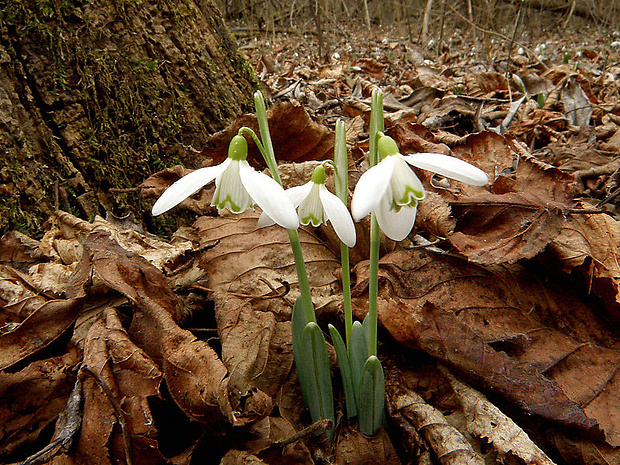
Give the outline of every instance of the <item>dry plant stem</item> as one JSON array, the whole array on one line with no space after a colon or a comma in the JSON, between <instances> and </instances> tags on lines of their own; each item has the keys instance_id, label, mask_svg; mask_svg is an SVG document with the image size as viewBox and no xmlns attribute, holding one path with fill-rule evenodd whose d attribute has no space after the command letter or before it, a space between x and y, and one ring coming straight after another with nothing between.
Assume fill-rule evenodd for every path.
<instances>
[{"instance_id":1,"label":"dry plant stem","mask_svg":"<svg viewBox=\"0 0 620 465\"><path fill-rule=\"evenodd\" d=\"M436 53L436 57L439 58L444 32L445 20L446 0L443 0L442 2L441 17L440 34L437 46Z\"/></svg>"},{"instance_id":2,"label":"dry plant stem","mask_svg":"<svg viewBox=\"0 0 620 465\"><path fill-rule=\"evenodd\" d=\"M319 53L319 60L323 61L326 53L325 44L323 33L322 19L323 11L322 4L322 0L316 0L314 13L318 39Z\"/></svg>"},{"instance_id":3,"label":"dry plant stem","mask_svg":"<svg viewBox=\"0 0 620 465\"><path fill-rule=\"evenodd\" d=\"M367 0L363 0L364 10L366 22L367 27L370 32L371 29L371 24L370 19L368 6L368 2Z\"/></svg>"},{"instance_id":4,"label":"dry plant stem","mask_svg":"<svg viewBox=\"0 0 620 465\"><path fill-rule=\"evenodd\" d=\"M469 24L474 28L479 31L485 34L492 35L503 39L509 42L511 39L503 34L490 30L482 28L462 15L450 5L447 6L451 11L461 19ZM522 43L515 41L513 45L516 44L518 45L528 52L529 56L534 58L535 62L546 70L550 68L538 59L533 51Z\"/></svg>"},{"instance_id":5,"label":"dry plant stem","mask_svg":"<svg viewBox=\"0 0 620 465\"><path fill-rule=\"evenodd\" d=\"M521 0L518 9L517 17L516 18L513 32L508 48L507 65L506 74L507 78L510 74L510 70L511 54L515 39L516 35L519 25L522 13L522 10L525 0Z\"/></svg>"},{"instance_id":6,"label":"dry plant stem","mask_svg":"<svg viewBox=\"0 0 620 465\"><path fill-rule=\"evenodd\" d=\"M426 5L423 19L422 32L422 43L425 47L428 43L428 34L430 18L433 4L433 0L428 0Z\"/></svg>"}]
</instances>

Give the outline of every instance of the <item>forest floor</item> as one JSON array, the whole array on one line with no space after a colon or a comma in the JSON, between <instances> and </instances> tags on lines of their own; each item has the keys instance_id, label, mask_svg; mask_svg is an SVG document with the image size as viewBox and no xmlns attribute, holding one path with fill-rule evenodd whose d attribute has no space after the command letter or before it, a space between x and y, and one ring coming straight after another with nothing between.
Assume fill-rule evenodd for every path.
<instances>
[{"instance_id":1,"label":"forest floor","mask_svg":"<svg viewBox=\"0 0 620 465\"><path fill-rule=\"evenodd\" d=\"M215 189L208 186L180 206L198 215L194 224L182 224L169 242L137 230L130 225L98 218L91 223L59 211L40 242L12 232L0 240L0 293L6 303L0 345L0 462L31 463L130 463L402 464L620 464L620 228L617 211L620 181L620 36L594 30L565 34L539 32L536 40L520 38L509 52L509 37L453 30L430 48L414 44L398 29L339 31L330 35L330 50L319 54L314 35L290 32L251 37L238 35L240 49L252 63L271 103L270 126L286 186L306 183L317 161L332 157L334 124L340 117L345 121L352 183L365 171L371 91L378 86L384 93L386 133L394 138L402 153L431 152L457 156L485 170L491 182L485 188L468 186L423 172L418 173L428 192L419 209L414 232L401 244L383 240L379 290L380 352L386 375L386 427L372 438L358 434L355 422L344 418L336 364L332 359L338 412L335 442L329 444L323 435L297 434L309 425L292 358L290 315L297 291L295 268L285 233L277 228L256 228L257 213L219 214L209 205ZM342 326L338 240L330 226L300 229L319 324ZM357 226L358 242L351 254L355 316L362 319L367 310L368 246L367 223ZM214 164L226 158L228 142L241 126L256 127L251 115L242 115L200 152ZM188 170L176 166L144 180L143 195L154 199ZM261 166L254 150L249 161Z\"/></svg>"}]
</instances>

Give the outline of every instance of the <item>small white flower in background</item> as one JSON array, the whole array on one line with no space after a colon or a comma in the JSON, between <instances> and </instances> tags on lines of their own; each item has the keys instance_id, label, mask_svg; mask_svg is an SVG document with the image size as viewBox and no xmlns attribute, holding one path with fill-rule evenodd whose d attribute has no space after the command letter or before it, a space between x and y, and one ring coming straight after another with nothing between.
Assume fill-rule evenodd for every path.
<instances>
[{"instance_id":1,"label":"small white flower in background","mask_svg":"<svg viewBox=\"0 0 620 465\"><path fill-rule=\"evenodd\" d=\"M151 213L156 216L168 211L209 183L215 180L216 188L211 205L217 207L219 211L227 208L234 213L242 213L248 208L253 208L255 203L274 220L274 222L287 229L297 229L298 225L297 215L292 204L284 194L284 189L274 180L268 176L255 170L248 164L247 159L248 148L246 139L240 135L236 135L230 142L227 160L218 165L199 169L183 177L171 185L156 202Z\"/></svg>"},{"instance_id":2,"label":"small white flower in background","mask_svg":"<svg viewBox=\"0 0 620 465\"><path fill-rule=\"evenodd\" d=\"M330 221L340 240L349 247L354 247L356 240L356 235L353 221L347 208L337 196L328 191L324 184L326 175L324 165L319 165L314 170L310 181L303 185L287 189L285 193L295 207L298 207L298 214L299 220L302 225L312 224L312 226L317 227ZM262 227L272 225L273 221L268 212L264 212L259 219L258 225Z\"/></svg>"},{"instance_id":3,"label":"small white flower in background","mask_svg":"<svg viewBox=\"0 0 620 465\"><path fill-rule=\"evenodd\" d=\"M425 196L423 185L407 164L476 186L487 185L488 179L485 173L472 165L457 158L445 155L429 153L421 153L405 156L401 155L394 140L388 136L381 135L376 143L381 161L362 175L355 188L351 206L353 218L358 221L374 211L381 230L391 239L399 241L407 237L414 225L417 205Z\"/></svg>"}]
</instances>

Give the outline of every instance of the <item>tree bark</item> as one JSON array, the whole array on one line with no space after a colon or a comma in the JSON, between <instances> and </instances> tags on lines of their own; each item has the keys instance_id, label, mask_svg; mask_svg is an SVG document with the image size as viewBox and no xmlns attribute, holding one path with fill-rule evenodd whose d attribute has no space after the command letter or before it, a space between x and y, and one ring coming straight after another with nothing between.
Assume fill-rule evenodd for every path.
<instances>
[{"instance_id":1,"label":"tree bark","mask_svg":"<svg viewBox=\"0 0 620 465\"><path fill-rule=\"evenodd\" d=\"M13 228L34 236L41 234L43 222L58 205L84 218L109 212L120 215L132 212L150 222L149 205L141 200L138 192L119 193L115 189L131 189L154 172L179 162L193 167L198 163L188 145L201 148L210 134L222 128L236 115L251 109L252 93L257 83L251 68L239 54L221 15L211 0L157 1L95 0L91 2L76 0L0 0L0 235Z\"/></svg>"}]
</instances>

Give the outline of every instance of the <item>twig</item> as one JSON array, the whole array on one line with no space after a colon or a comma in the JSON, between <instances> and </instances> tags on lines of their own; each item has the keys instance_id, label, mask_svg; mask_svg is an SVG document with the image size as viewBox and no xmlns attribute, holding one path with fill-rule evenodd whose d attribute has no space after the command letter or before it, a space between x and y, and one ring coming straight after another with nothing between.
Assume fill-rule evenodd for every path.
<instances>
[{"instance_id":1,"label":"twig","mask_svg":"<svg viewBox=\"0 0 620 465\"><path fill-rule=\"evenodd\" d=\"M277 447L282 447L319 432L327 431L333 429L333 421L330 419L322 419L317 421L308 427L297 433L296 433L289 437L280 441L274 442L273 445Z\"/></svg>"},{"instance_id":2,"label":"twig","mask_svg":"<svg viewBox=\"0 0 620 465\"><path fill-rule=\"evenodd\" d=\"M81 426L81 415L82 385L79 375L67 402L65 409L59 414L54 435L51 442L43 449L24 460L20 465L31 465L44 464L49 462L59 454L68 452L75 437Z\"/></svg>"},{"instance_id":3,"label":"twig","mask_svg":"<svg viewBox=\"0 0 620 465\"><path fill-rule=\"evenodd\" d=\"M121 428L123 438L125 455L127 465L132 465L131 456L132 456L131 451L132 450L131 443L131 438L123 410L114 394L98 375L96 374L86 366L83 366L82 371L92 377L94 380L101 388L108 399L114 411L117 420Z\"/></svg>"},{"instance_id":4,"label":"twig","mask_svg":"<svg viewBox=\"0 0 620 465\"><path fill-rule=\"evenodd\" d=\"M450 5L448 5L448 8L461 19L463 20L479 31L487 34L496 36L503 39L508 42L510 42L510 38L500 33L491 30L485 29L477 25L462 15ZM515 41L513 45L516 44L518 45L528 52L528 54L536 60L537 64L541 65L546 71L549 68L545 64L538 59L533 51L523 44L517 41Z\"/></svg>"}]
</instances>

